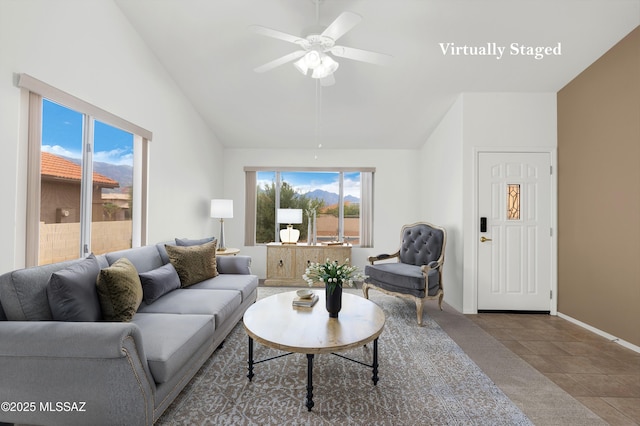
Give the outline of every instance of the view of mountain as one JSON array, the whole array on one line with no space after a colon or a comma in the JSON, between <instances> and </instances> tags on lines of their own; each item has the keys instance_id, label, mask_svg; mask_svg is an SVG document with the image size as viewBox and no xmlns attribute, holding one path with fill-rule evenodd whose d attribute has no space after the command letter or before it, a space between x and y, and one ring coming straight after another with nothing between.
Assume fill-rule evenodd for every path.
<instances>
[{"instance_id":1,"label":"view of mountain","mask_svg":"<svg viewBox=\"0 0 640 426\"><path fill-rule=\"evenodd\" d=\"M339 195L335 193L317 189L313 191L305 193L304 196L310 199L320 199L324 201L325 206L329 206L338 203L339 199ZM345 197L345 201L352 203L359 204L361 199L349 195Z\"/></svg>"},{"instance_id":2,"label":"view of mountain","mask_svg":"<svg viewBox=\"0 0 640 426\"><path fill-rule=\"evenodd\" d=\"M120 189L127 187L131 187L133 184L133 167L126 165L117 165L108 163L98 162L94 162L94 171L100 174L119 182L120 186Z\"/></svg>"},{"instance_id":3,"label":"view of mountain","mask_svg":"<svg viewBox=\"0 0 640 426\"><path fill-rule=\"evenodd\" d=\"M102 189L107 192L121 192L124 188L133 186L133 167L126 165L117 165L109 163L99 162L94 162L94 172L98 173L109 178L119 182L119 188L113 190L107 189ZM77 164L81 163L81 159L60 156Z\"/></svg>"}]
</instances>

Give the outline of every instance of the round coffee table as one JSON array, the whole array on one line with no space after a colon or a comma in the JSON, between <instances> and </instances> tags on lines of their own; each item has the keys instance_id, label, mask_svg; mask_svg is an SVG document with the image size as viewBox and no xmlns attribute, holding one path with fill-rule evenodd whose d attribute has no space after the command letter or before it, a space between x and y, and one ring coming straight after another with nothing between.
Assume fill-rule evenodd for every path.
<instances>
[{"instance_id":1,"label":"round coffee table","mask_svg":"<svg viewBox=\"0 0 640 426\"><path fill-rule=\"evenodd\" d=\"M342 308L337 318L330 318L325 308L325 290L314 290L319 296L318 302L312 307L293 307L292 302L296 296L295 292L280 293L260 300L246 310L243 319L244 327L249 337L248 375L250 382L254 376L253 365L293 353L303 353L307 355L307 389L306 406L310 412L313 406L313 355L339 352L365 345L373 340L373 363L370 365L339 355L343 358L372 368L373 374L372 379L375 386L378 381L378 337L382 333L385 321L385 314L378 305L362 297L342 292ZM254 362L253 355L254 340L268 347L288 352L290 353Z\"/></svg>"}]
</instances>

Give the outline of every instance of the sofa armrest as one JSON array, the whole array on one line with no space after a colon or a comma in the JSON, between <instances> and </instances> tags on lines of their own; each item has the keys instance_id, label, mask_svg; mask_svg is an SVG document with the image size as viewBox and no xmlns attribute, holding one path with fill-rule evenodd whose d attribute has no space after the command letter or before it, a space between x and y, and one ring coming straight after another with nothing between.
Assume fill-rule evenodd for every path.
<instances>
[{"instance_id":1,"label":"sofa armrest","mask_svg":"<svg viewBox=\"0 0 640 426\"><path fill-rule=\"evenodd\" d=\"M250 270L251 263L251 256L245 256L237 255L235 256L217 256L216 259L217 265L217 269L220 274L234 274L251 275L251 268Z\"/></svg>"},{"instance_id":2,"label":"sofa armrest","mask_svg":"<svg viewBox=\"0 0 640 426\"><path fill-rule=\"evenodd\" d=\"M380 254L376 256L372 256L368 257L368 260L372 266L376 261L386 260L394 258L399 257L399 251L398 251L392 254Z\"/></svg>"},{"instance_id":3,"label":"sofa armrest","mask_svg":"<svg viewBox=\"0 0 640 426\"><path fill-rule=\"evenodd\" d=\"M123 348L125 340L129 338L133 339L138 346L142 348L141 336L138 327L132 323L32 321L8 321L0 323L0 356L29 356L95 358L120 358L124 356ZM144 357L144 353L139 354Z\"/></svg>"},{"instance_id":4,"label":"sofa armrest","mask_svg":"<svg viewBox=\"0 0 640 426\"><path fill-rule=\"evenodd\" d=\"M36 424L153 424L153 417L155 385L152 380L144 353L140 331L134 323L99 323L36 321L25 322L3 321L0 326L0 401L33 402L34 411L0 411L0 422ZM56 404L75 403L78 410L56 411Z\"/></svg>"}]
</instances>

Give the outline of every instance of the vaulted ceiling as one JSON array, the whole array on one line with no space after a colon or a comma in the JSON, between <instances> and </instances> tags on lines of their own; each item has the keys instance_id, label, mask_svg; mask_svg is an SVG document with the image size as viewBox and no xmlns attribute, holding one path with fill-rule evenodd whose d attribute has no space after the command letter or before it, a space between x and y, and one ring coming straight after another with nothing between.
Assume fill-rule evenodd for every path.
<instances>
[{"instance_id":1,"label":"vaulted ceiling","mask_svg":"<svg viewBox=\"0 0 640 426\"><path fill-rule=\"evenodd\" d=\"M640 23L640 0L321 0L317 8L314 0L114 0L224 146L236 148L314 148L319 142L326 148L414 148L421 147L461 92L556 92L604 53ZM265 73L254 73L254 68L298 49L295 44L254 34L247 27L257 24L294 35L305 36L316 23L317 10L319 24L327 27L342 11L352 11L362 16L362 21L339 40L337 44L385 53L394 56L391 65L381 66L340 58L334 86L319 88L314 79L304 76L290 62ZM537 60L533 56L511 54L511 43L527 46L561 46L561 55L553 55ZM502 57L444 53L446 42L459 47L506 47Z\"/></svg>"}]
</instances>

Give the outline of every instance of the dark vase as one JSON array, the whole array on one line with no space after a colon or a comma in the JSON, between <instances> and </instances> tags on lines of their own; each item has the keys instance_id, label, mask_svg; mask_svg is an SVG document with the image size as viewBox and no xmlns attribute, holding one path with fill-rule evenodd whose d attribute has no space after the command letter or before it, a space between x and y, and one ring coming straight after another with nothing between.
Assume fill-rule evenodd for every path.
<instances>
[{"instance_id":1,"label":"dark vase","mask_svg":"<svg viewBox=\"0 0 640 426\"><path fill-rule=\"evenodd\" d=\"M338 314L341 309L342 289L342 285L336 285L332 293L331 294L329 286L325 283L326 297L326 309L329 313L329 318L337 318Z\"/></svg>"}]
</instances>

